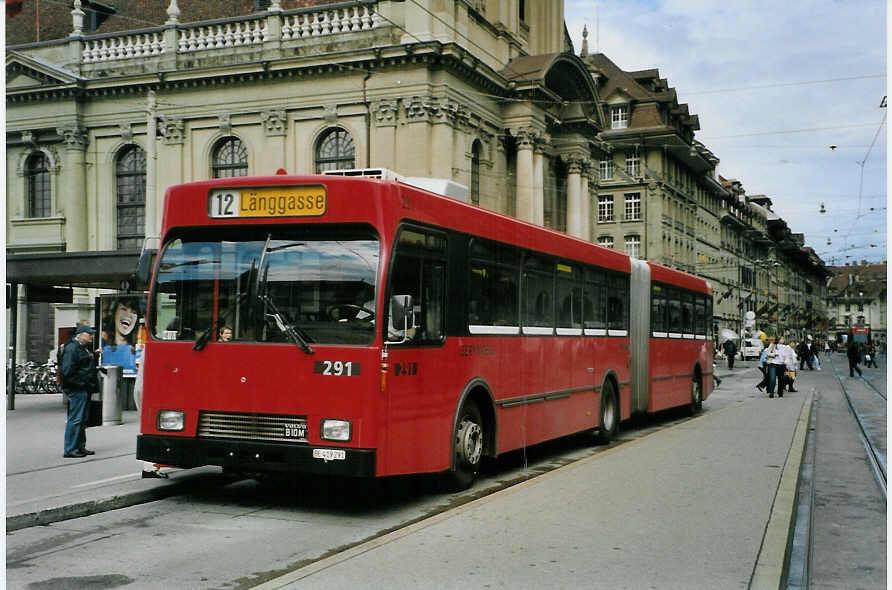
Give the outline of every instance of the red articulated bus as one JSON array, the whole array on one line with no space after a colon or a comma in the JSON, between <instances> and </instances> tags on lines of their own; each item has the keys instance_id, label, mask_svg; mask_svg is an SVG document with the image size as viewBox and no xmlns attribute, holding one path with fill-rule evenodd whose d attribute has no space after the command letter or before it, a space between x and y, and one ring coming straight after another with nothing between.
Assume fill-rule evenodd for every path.
<instances>
[{"instance_id":1,"label":"red articulated bus","mask_svg":"<svg viewBox=\"0 0 892 590\"><path fill-rule=\"evenodd\" d=\"M166 193L161 243L151 285L138 459L180 467L217 465L234 472L281 472L376 476L443 471L453 488L467 487L473 482L483 458L589 429L606 443L616 434L621 419L683 405L696 412L712 390L711 287L704 280L418 188L384 173L379 179L332 175L223 178L171 187Z\"/></svg>"}]
</instances>

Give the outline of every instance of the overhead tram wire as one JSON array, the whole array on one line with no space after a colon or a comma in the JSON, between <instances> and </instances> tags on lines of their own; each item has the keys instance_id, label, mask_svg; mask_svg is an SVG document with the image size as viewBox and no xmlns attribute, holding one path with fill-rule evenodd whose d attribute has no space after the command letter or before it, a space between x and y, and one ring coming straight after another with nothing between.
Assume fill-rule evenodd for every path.
<instances>
[{"instance_id":1,"label":"overhead tram wire","mask_svg":"<svg viewBox=\"0 0 892 590\"><path fill-rule=\"evenodd\" d=\"M769 84L710 90L694 91L686 91L684 95L694 95L713 94L729 92L736 92L748 90L753 90L801 86L828 83L880 78L885 78L885 74L874 74L868 75L815 80L794 82Z\"/></svg>"},{"instance_id":2,"label":"overhead tram wire","mask_svg":"<svg viewBox=\"0 0 892 590\"><path fill-rule=\"evenodd\" d=\"M887 111L884 110L882 119L879 125L865 156L861 161L857 162L860 168L859 177L859 181L857 213L854 221L848 232L842 236L847 241L862 215L861 210L864 172L864 168L879 135L886 121Z\"/></svg>"}]
</instances>

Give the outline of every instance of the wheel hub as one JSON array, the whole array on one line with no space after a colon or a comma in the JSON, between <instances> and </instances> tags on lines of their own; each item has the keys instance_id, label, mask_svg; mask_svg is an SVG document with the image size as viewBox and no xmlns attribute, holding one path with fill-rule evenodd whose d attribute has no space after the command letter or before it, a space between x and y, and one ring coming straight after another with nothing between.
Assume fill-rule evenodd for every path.
<instances>
[{"instance_id":1,"label":"wheel hub","mask_svg":"<svg viewBox=\"0 0 892 590\"><path fill-rule=\"evenodd\" d=\"M478 463L481 457L483 448L482 433L482 429L478 424L468 421L463 421L458 433L458 448L468 464L474 465Z\"/></svg>"}]
</instances>

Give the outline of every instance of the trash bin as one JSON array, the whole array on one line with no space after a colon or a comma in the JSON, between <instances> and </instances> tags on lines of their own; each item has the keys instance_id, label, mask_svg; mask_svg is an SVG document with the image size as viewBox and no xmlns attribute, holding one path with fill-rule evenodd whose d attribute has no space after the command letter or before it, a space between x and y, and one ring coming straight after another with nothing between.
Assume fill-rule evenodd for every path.
<instances>
[{"instance_id":1,"label":"trash bin","mask_svg":"<svg viewBox=\"0 0 892 590\"><path fill-rule=\"evenodd\" d=\"M122 402L121 389L122 367L111 365L104 365L99 369L103 375L102 390L102 426L109 426L118 425L122 424Z\"/></svg>"}]
</instances>

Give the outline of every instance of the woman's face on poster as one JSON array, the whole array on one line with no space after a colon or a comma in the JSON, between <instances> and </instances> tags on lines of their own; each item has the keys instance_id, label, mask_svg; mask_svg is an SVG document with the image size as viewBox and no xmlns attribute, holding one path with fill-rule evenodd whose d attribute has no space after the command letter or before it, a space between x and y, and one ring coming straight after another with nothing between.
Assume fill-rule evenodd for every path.
<instances>
[{"instance_id":1,"label":"woman's face on poster","mask_svg":"<svg viewBox=\"0 0 892 590\"><path fill-rule=\"evenodd\" d=\"M133 331L136 326L138 317L136 311L125 304L119 303L116 308L114 320L116 332L123 336L127 336Z\"/></svg>"}]
</instances>

